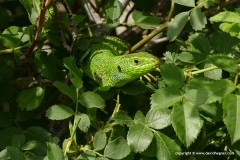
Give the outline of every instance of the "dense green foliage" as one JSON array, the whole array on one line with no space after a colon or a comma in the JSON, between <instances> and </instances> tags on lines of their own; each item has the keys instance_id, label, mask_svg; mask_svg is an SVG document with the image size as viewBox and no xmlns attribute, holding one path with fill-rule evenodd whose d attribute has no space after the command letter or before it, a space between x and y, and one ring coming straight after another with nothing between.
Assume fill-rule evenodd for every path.
<instances>
[{"instance_id":1,"label":"dense green foliage","mask_svg":"<svg viewBox=\"0 0 240 160\"><path fill-rule=\"evenodd\" d=\"M137 159L158 160L197 159L240 159L240 88L239 81L240 47L240 0L150 0L146 1L134 0L102 0L72 0L68 1L44 0L2 0L0 6L0 159L25 160L51 160L76 159L81 160L88 159L93 160L124 159L128 160ZM89 53L91 37L104 35L117 36L129 42L133 47L127 50L124 54L138 50L143 50L153 54L161 59L160 72L154 71L146 78L138 79L118 88L108 88L100 86L87 76L81 69L82 62Z\"/></svg>"}]
</instances>

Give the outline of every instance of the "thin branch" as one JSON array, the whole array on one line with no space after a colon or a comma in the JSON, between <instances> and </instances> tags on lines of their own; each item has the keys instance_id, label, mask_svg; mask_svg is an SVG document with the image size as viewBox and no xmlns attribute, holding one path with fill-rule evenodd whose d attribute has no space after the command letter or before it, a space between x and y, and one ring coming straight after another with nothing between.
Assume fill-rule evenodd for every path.
<instances>
[{"instance_id":1,"label":"thin branch","mask_svg":"<svg viewBox=\"0 0 240 160\"><path fill-rule=\"evenodd\" d=\"M121 15L129 3L131 1L129 0L118 0L121 5Z\"/></svg>"},{"instance_id":2,"label":"thin branch","mask_svg":"<svg viewBox=\"0 0 240 160\"><path fill-rule=\"evenodd\" d=\"M157 37L155 37L152 39L145 45L144 46L141 50L145 50L144 51L148 50L154 46L154 45L169 41L169 38L168 37L164 37L155 39Z\"/></svg>"},{"instance_id":3,"label":"thin branch","mask_svg":"<svg viewBox=\"0 0 240 160\"><path fill-rule=\"evenodd\" d=\"M82 0L80 1L84 8L87 14L89 19L90 19L91 22L95 22L96 24L103 23L104 21L104 19L100 17L100 16L96 11L96 10L88 0Z\"/></svg>"},{"instance_id":4,"label":"thin branch","mask_svg":"<svg viewBox=\"0 0 240 160\"><path fill-rule=\"evenodd\" d=\"M145 44L155 36L168 27L169 23L170 22L166 22L163 24L158 28L152 32L147 36L140 41L127 51L123 54L128 54L136 50Z\"/></svg>"},{"instance_id":5,"label":"thin branch","mask_svg":"<svg viewBox=\"0 0 240 160\"><path fill-rule=\"evenodd\" d=\"M70 54L71 52L71 48L67 43L65 39L64 33L60 20L58 10L56 4L56 2L55 1L51 1L53 2L52 6L53 5L54 14L56 23L59 31L60 33L60 38L63 46Z\"/></svg>"},{"instance_id":6,"label":"thin branch","mask_svg":"<svg viewBox=\"0 0 240 160\"><path fill-rule=\"evenodd\" d=\"M73 15L70 8L69 7L67 2L65 1L67 0L62 0L62 2L65 8L67 13L68 13L69 21L70 21L70 25L72 33L72 39L73 39L70 49L70 51L72 54L77 41L77 36L78 38L77 34L77 30L76 25L74 21Z\"/></svg>"},{"instance_id":7,"label":"thin branch","mask_svg":"<svg viewBox=\"0 0 240 160\"><path fill-rule=\"evenodd\" d=\"M43 0L42 3L42 5L39 18L38 17L39 22L38 23L38 28L37 26L33 27L35 28L34 33L34 38L32 43L28 50L21 58L23 60L25 60L29 58L33 53L33 51L35 47L36 46L41 34L45 18L46 10L48 6L51 1L52 0Z\"/></svg>"}]
</instances>

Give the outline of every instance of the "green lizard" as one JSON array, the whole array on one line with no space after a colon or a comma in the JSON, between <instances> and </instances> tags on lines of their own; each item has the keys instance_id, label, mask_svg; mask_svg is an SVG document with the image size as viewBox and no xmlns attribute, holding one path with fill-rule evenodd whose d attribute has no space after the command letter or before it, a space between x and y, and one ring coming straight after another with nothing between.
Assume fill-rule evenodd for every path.
<instances>
[{"instance_id":1,"label":"green lizard","mask_svg":"<svg viewBox=\"0 0 240 160\"><path fill-rule=\"evenodd\" d=\"M120 87L131 81L132 81L148 73L156 68L159 64L159 59L156 57L146 52L139 52L133 53L126 55L121 55L130 48L130 45L126 42L116 37L108 36L103 36L105 37L100 37L93 39L91 45L90 50L90 54L83 61L82 68L85 73L91 78L104 87Z\"/></svg>"}]
</instances>

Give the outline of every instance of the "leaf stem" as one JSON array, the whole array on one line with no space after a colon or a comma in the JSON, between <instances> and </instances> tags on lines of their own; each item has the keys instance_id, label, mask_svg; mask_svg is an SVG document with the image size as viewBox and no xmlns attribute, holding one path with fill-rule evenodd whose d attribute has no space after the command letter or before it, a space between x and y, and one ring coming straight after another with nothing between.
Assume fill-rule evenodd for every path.
<instances>
[{"instance_id":1,"label":"leaf stem","mask_svg":"<svg viewBox=\"0 0 240 160\"><path fill-rule=\"evenodd\" d=\"M170 11L167 17L167 21L170 21L173 15L174 10L175 6L175 4L173 0L172 0L171 5Z\"/></svg>"},{"instance_id":2,"label":"leaf stem","mask_svg":"<svg viewBox=\"0 0 240 160\"><path fill-rule=\"evenodd\" d=\"M74 118L74 121L72 129L73 128L71 135L71 139L74 139L75 141L76 144L76 139L74 138L76 131L77 128L80 121L80 117L78 120L78 118ZM79 93L79 89L76 89L77 98L76 103L76 107L74 116L76 116L78 112L78 105Z\"/></svg>"},{"instance_id":3,"label":"leaf stem","mask_svg":"<svg viewBox=\"0 0 240 160\"><path fill-rule=\"evenodd\" d=\"M21 46L15 48L11 48L2 50L0 50L0 54L11 53L15 51L19 50L26 47L29 47L30 43L30 42L27 43Z\"/></svg>"},{"instance_id":4,"label":"leaf stem","mask_svg":"<svg viewBox=\"0 0 240 160\"><path fill-rule=\"evenodd\" d=\"M238 74L236 74L234 82L234 85L237 86L238 78Z\"/></svg>"},{"instance_id":5,"label":"leaf stem","mask_svg":"<svg viewBox=\"0 0 240 160\"><path fill-rule=\"evenodd\" d=\"M117 102L112 115L110 119L112 119L115 114L119 111L121 105L120 102L120 92L121 91L117 90Z\"/></svg>"},{"instance_id":6,"label":"leaf stem","mask_svg":"<svg viewBox=\"0 0 240 160\"><path fill-rule=\"evenodd\" d=\"M202 73L209 71L211 71L219 68L217 66L213 66L208 68L207 68L196 71L191 72L191 75L194 75Z\"/></svg>"},{"instance_id":7,"label":"leaf stem","mask_svg":"<svg viewBox=\"0 0 240 160\"><path fill-rule=\"evenodd\" d=\"M93 150L86 148L82 147L84 148L80 148L81 150L90 151L96 154L101 157L105 157L105 156L94 150Z\"/></svg>"},{"instance_id":8,"label":"leaf stem","mask_svg":"<svg viewBox=\"0 0 240 160\"><path fill-rule=\"evenodd\" d=\"M168 27L169 23L170 22L166 22L163 24L158 28L152 32L147 36L140 41L127 51L123 54L126 55L136 50L145 44L155 36L165 29L166 28Z\"/></svg>"}]
</instances>

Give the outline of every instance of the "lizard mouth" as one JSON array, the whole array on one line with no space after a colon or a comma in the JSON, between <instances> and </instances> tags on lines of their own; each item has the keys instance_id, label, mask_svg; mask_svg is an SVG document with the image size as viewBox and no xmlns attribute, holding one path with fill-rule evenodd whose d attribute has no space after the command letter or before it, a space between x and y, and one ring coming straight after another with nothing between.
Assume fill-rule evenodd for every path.
<instances>
[{"instance_id":1,"label":"lizard mouth","mask_svg":"<svg viewBox=\"0 0 240 160\"><path fill-rule=\"evenodd\" d=\"M154 70L160 71L158 70L160 70L159 68L160 66L159 61L158 59L154 59L153 58L152 63L147 64L140 66L142 67L138 66L140 67L138 68L134 71L136 75L143 75L148 73Z\"/></svg>"}]
</instances>

